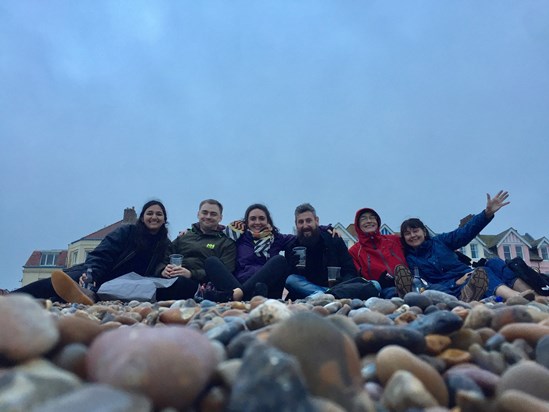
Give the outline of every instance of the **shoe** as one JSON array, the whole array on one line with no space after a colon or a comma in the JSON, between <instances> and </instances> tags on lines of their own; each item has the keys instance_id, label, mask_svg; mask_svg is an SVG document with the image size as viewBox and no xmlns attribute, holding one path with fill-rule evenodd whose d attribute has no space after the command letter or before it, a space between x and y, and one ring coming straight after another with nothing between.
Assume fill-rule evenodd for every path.
<instances>
[{"instance_id":1,"label":"shoe","mask_svg":"<svg viewBox=\"0 0 549 412\"><path fill-rule=\"evenodd\" d=\"M57 270L52 273L51 277L52 285L56 293L64 300L68 303L76 303L88 305L94 304L97 300L96 294L91 290L82 287L65 273L59 270Z\"/></svg>"},{"instance_id":2,"label":"shoe","mask_svg":"<svg viewBox=\"0 0 549 412\"><path fill-rule=\"evenodd\" d=\"M5 289L0 289L0 296L2 296L10 294L9 290Z\"/></svg>"},{"instance_id":3,"label":"shoe","mask_svg":"<svg viewBox=\"0 0 549 412\"><path fill-rule=\"evenodd\" d=\"M200 284L199 284L193 298L198 304L204 300L204 285Z\"/></svg>"},{"instance_id":4,"label":"shoe","mask_svg":"<svg viewBox=\"0 0 549 412\"><path fill-rule=\"evenodd\" d=\"M404 296L412 290L413 279L412 275L410 271L407 267L402 265L395 266L395 284L399 297L403 298Z\"/></svg>"},{"instance_id":5,"label":"shoe","mask_svg":"<svg viewBox=\"0 0 549 412\"><path fill-rule=\"evenodd\" d=\"M484 295L488 287L488 277L486 271L482 268L476 268L473 272L469 279L461 291L460 300L467 303L480 300Z\"/></svg>"},{"instance_id":6,"label":"shoe","mask_svg":"<svg viewBox=\"0 0 549 412\"><path fill-rule=\"evenodd\" d=\"M532 268L527 265L522 258L517 257L510 260L506 262L507 266L521 279L531 287L539 294L545 296L549 296L549 276L538 272Z\"/></svg>"},{"instance_id":7,"label":"shoe","mask_svg":"<svg viewBox=\"0 0 549 412\"><path fill-rule=\"evenodd\" d=\"M253 296L262 296L266 298L268 297L268 288L266 284L261 282L257 282L259 283L256 283L253 294Z\"/></svg>"},{"instance_id":8,"label":"shoe","mask_svg":"<svg viewBox=\"0 0 549 412\"><path fill-rule=\"evenodd\" d=\"M220 291L216 289L214 285L209 281L203 288L203 294L202 292L203 299L208 300L219 303L231 301L233 300L233 291Z\"/></svg>"}]
</instances>

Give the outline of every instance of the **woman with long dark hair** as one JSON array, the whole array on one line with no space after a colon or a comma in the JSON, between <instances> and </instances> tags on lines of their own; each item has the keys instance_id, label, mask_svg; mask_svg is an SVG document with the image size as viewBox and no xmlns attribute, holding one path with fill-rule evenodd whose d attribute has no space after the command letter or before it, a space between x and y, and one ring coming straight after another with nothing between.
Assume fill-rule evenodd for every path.
<instances>
[{"instance_id":1,"label":"woman with long dark hair","mask_svg":"<svg viewBox=\"0 0 549 412\"><path fill-rule=\"evenodd\" d=\"M143 276L158 276L159 271L163 268L163 260L170 244L167 227L167 214L164 206L159 200L152 200L144 204L136 223L124 225L107 235L95 249L89 253L84 264L75 266L65 271L53 271L51 279L43 279L28 285L13 292L27 293L38 298L52 298L56 300L64 300L68 302L90 304L97 300L93 290L97 290L102 284L127 273L134 272ZM86 281L86 271L91 268L94 285L91 290L80 287L78 283Z\"/></svg>"},{"instance_id":2,"label":"woman with long dark hair","mask_svg":"<svg viewBox=\"0 0 549 412\"><path fill-rule=\"evenodd\" d=\"M276 299L281 298L288 273L288 268L286 260L280 253L288 243L295 239L295 235L287 235L281 234L275 225L267 206L255 202L246 209L243 221L236 221L227 226L226 231L227 236L235 240L237 249L236 266L234 277L217 258L208 258L205 263L206 270L215 289L205 290L204 297L216 301L236 300L249 299L257 294Z\"/></svg>"}]
</instances>

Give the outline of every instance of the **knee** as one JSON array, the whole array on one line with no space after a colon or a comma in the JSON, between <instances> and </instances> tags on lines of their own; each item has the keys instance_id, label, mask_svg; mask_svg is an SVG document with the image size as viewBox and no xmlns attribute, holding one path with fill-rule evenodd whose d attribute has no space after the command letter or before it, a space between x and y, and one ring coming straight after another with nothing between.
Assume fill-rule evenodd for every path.
<instances>
[{"instance_id":1,"label":"knee","mask_svg":"<svg viewBox=\"0 0 549 412\"><path fill-rule=\"evenodd\" d=\"M289 288L294 288L298 286L302 281L303 277L299 275L291 274L293 275L289 275L286 279L286 287Z\"/></svg>"},{"instance_id":2,"label":"knee","mask_svg":"<svg viewBox=\"0 0 549 412\"><path fill-rule=\"evenodd\" d=\"M219 258L215 256L211 256L205 259L204 266L206 270L206 272L208 268L215 267L219 265L223 265L223 264Z\"/></svg>"}]
</instances>

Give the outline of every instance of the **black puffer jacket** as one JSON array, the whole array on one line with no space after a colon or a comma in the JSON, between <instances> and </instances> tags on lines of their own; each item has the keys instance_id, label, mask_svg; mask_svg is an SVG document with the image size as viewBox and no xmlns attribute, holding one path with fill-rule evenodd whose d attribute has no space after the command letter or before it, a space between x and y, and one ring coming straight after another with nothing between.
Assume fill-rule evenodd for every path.
<instances>
[{"instance_id":1,"label":"black puffer jacket","mask_svg":"<svg viewBox=\"0 0 549 412\"><path fill-rule=\"evenodd\" d=\"M94 280L98 286L105 282L130 272L135 272L143 276L157 276L163 266L163 259L170 244L170 240L164 235L160 233L156 235L146 234L143 239L145 247L139 248L138 239L138 227L132 224L123 226L108 234L95 249L89 253L85 263L85 268L92 268Z\"/></svg>"}]
</instances>

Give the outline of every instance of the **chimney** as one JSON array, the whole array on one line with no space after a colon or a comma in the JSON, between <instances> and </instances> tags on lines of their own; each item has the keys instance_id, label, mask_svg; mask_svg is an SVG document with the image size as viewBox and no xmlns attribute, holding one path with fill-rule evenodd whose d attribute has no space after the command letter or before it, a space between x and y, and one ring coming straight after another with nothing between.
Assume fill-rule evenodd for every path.
<instances>
[{"instance_id":1,"label":"chimney","mask_svg":"<svg viewBox=\"0 0 549 412\"><path fill-rule=\"evenodd\" d=\"M133 224L137 221L137 217L136 212L134 207L130 207L132 208L125 208L124 211L123 218L123 222L129 224Z\"/></svg>"},{"instance_id":2,"label":"chimney","mask_svg":"<svg viewBox=\"0 0 549 412\"><path fill-rule=\"evenodd\" d=\"M473 214L469 214L460 220L459 227L462 227L468 223L474 216Z\"/></svg>"}]
</instances>

